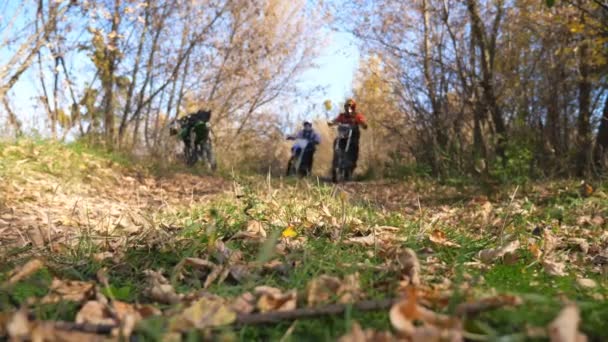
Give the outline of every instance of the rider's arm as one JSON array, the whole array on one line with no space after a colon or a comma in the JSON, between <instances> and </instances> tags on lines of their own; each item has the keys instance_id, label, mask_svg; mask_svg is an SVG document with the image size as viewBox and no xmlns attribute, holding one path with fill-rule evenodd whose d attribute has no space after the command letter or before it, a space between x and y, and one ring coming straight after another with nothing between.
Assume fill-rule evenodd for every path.
<instances>
[{"instance_id":1,"label":"rider's arm","mask_svg":"<svg viewBox=\"0 0 608 342\"><path fill-rule=\"evenodd\" d=\"M320 135L316 132L313 131L311 137L310 136L310 141L313 145L317 145L320 144Z\"/></svg>"},{"instance_id":2,"label":"rider's arm","mask_svg":"<svg viewBox=\"0 0 608 342\"><path fill-rule=\"evenodd\" d=\"M359 113L355 115L355 120L363 129L367 129L368 127L365 117L361 114Z\"/></svg>"},{"instance_id":3,"label":"rider's arm","mask_svg":"<svg viewBox=\"0 0 608 342\"><path fill-rule=\"evenodd\" d=\"M328 121L328 125L331 126L333 126L337 124L342 121L343 116L342 114L338 114L340 115L331 121Z\"/></svg>"},{"instance_id":4,"label":"rider's arm","mask_svg":"<svg viewBox=\"0 0 608 342\"><path fill-rule=\"evenodd\" d=\"M302 131L300 131L295 135L289 135L287 136L287 140L293 140L298 139L302 137Z\"/></svg>"}]
</instances>

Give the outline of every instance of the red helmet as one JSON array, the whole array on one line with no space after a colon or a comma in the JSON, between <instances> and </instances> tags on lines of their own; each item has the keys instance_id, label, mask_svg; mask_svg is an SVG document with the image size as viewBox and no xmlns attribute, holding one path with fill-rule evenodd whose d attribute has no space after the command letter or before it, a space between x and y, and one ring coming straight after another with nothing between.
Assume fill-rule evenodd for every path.
<instances>
[{"instance_id":1,"label":"red helmet","mask_svg":"<svg viewBox=\"0 0 608 342\"><path fill-rule=\"evenodd\" d=\"M350 98L345 102L344 107L345 111L349 112L348 111L348 108L352 108L353 111L357 110L356 109L356 103L354 99Z\"/></svg>"}]
</instances>

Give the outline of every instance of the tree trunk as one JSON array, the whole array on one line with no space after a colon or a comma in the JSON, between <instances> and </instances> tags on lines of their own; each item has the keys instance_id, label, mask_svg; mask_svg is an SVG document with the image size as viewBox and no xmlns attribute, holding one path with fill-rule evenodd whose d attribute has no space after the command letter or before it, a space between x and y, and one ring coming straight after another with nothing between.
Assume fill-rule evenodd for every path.
<instances>
[{"instance_id":1,"label":"tree trunk","mask_svg":"<svg viewBox=\"0 0 608 342\"><path fill-rule=\"evenodd\" d=\"M502 0L497 3L497 13L494 22L492 36L488 37L482 20L479 14L476 0L467 0L468 9L471 20L471 28L480 52L480 61L482 76L480 84L483 91L483 101L490 112L497 136L496 151L497 156L501 157L503 164L506 164L506 144L507 140L506 131L506 127L500 106L499 106L494 84L494 67L495 43L499 25L502 18Z\"/></svg>"},{"instance_id":2,"label":"tree trunk","mask_svg":"<svg viewBox=\"0 0 608 342\"><path fill-rule=\"evenodd\" d=\"M110 39L110 44L104 47L107 60L105 74L102 80L102 86L104 90L104 115L105 143L111 149L114 145L115 132L114 121L115 116L114 111L114 94L115 74L118 62L118 30L120 22L120 12L121 0L114 0L114 12L112 18L111 34L112 32L115 36Z\"/></svg>"},{"instance_id":3,"label":"tree trunk","mask_svg":"<svg viewBox=\"0 0 608 342\"><path fill-rule=\"evenodd\" d=\"M21 123L18 119L16 115L10 107L7 98L3 98L2 102L8 115L8 122L14 127L15 133L15 137L18 138L22 136L22 127L21 129L22 124Z\"/></svg>"},{"instance_id":4,"label":"tree trunk","mask_svg":"<svg viewBox=\"0 0 608 342\"><path fill-rule=\"evenodd\" d=\"M591 93L592 87L590 79L590 67L588 63L588 44L584 41L579 50L579 65L580 79L578 84L579 92L578 101L579 111L577 121L577 152L576 171L577 175L583 177L588 175L590 170L591 142L590 112L591 100Z\"/></svg>"},{"instance_id":5,"label":"tree trunk","mask_svg":"<svg viewBox=\"0 0 608 342\"><path fill-rule=\"evenodd\" d=\"M604 161L606 157L606 152L608 148L608 95L606 95L604 105L602 116L599 127L597 135L595 147L594 152L594 163L598 170L602 171L606 165L604 165Z\"/></svg>"},{"instance_id":6,"label":"tree trunk","mask_svg":"<svg viewBox=\"0 0 608 342\"><path fill-rule=\"evenodd\" d=\"M146 1L146 8L145 12L144 23L138 44L137 51L131 76L131 80L127 92L126 101L122 116L118 134L118 145L121 146L127 126L127 120L130 113L132 103L139 70L139 67L148 30L149 25L150 7L150 0Z\"/></svg>"}]
</instances>

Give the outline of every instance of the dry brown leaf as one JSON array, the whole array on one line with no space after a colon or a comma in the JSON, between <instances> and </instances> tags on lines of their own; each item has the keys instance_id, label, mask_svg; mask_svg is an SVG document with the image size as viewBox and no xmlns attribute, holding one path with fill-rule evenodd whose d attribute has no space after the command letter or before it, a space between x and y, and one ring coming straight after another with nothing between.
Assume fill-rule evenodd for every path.
<instances>
[{"instance_id":1,"label":"dry brown leaf","mask_svg":"<svg viewBox=\"0 0 608 342\"><path fill-rule=\"evenodd\" d=\"M338 339L338 342L386 342L395 341L395 337L389 332L379 332L372 329L367 329L363 330L357 322L353 322L351 330L348 334L344 335Z\"/></svg>"},{"instance_id":2,"label":"dry brown leaf","mask_svg":"<svg viewBox=\"0 0 608 342\"><path fill-rule=\"evenodd\" d=\"M340 303L350 303L360 298L361 298L361 289L359 273L355 273L344 277L344 280L340 280L339 278L326 275L322 275L314 279L308 283L307 292L307 297L308 305L313 306L329 302L332 298L337 298Z\"/></svg>"},{"instance_id":3,"label":"dry brown leaf","mask_svg":"<svg viewBox=\"0 0 608 342\"><path fill-rule=\"evenodd\" d=\"M23 279L28 277L43 267L44 265L41 260L37 259L33 259L28 261L25 265L17 269L13 270L9 276L9 279L5 282L4 286L9 285L13 285Z\"/></svg>"},{"instance_id":4,"label":"dry brown leaf","mask_svg":"<svg viewBox=\"0 0 608 342\"><path fill-rule=\"evenodd\" d=\"M577 224L580 226L602 226L604 223L604 218L598 215L593 216L585 215L584 215L577 218Z\"/></svg>"},{"instance_id":5,"label":"dry brown leaf","mask_svg":"<svg viewBox=\"0 0 608 342\"><path fill-rule=\"evenodd\" d=\"M125 337L129 337L134 330L135 326L143 317L141 313L141 308L137 308L132 305L131 304L119 301L113 301L112 304L113 312L119 320L120 324L120 330L114 333ZM144 310L142 311L146 312L149 310Z\"/></svg>"},{"instance_id":6,"label":"dry brown leaf","mask_svg":"<svg viewBox=\"0 0 608 342\"><path fill-rule=\"evenodd\" d=\"M549 255L558 247L559 243L558 239L553 235L549 229L545 229L543 232L543 249L545 256Z\"/></svg>"},{"instance_id":7,"label":"dry brown leaf","mask_svg":"<svg viewBox=\"0 0 608 342\"><path fill-rule=\"evenodd\" d=\"M81 342L85 341L90 342L98 342L115 341L118 339L95 334L76 331L59 329L51 322L34 322L32 330L30 333L30 337L32 341L50 341L73 342Z\"/></svg>"},{"instance_id":8,"label":"dry brown leaf","mask_svg":"<svg viewBox=\"0 0 608 342\"><path fill-rule=\"evenodd\" d=\"M569 240L568 238L568 243L572 245L576 245L580 250L582 252L586 255L589 251L590 245L588 241L586 239L582 238L570 238Z\"/></svg>"},{"instance_id":9,"label":"dry brown leaf","mask_svg":"<svg viewBox=\"0 0 608 342\"><path fill-rule=\"evenodd\" d=\"M451 241L448 241L445 235L445 233L439 230L435 229L429 236L429 240L439 245L450 247L454 247L458 248L461 247L460 245Z\"/></svg>"},{"instance_id":10,"label":"dry brown leaf","mask_svg":"<svg viewBox=\"0 0 608 342\"><path fill-rule=\"evenodd\" d=\"M282 294L282 291L276 288L265 286L259 286L254 289L255 294L259 295L257 306L260 312L279 311L288 311L296 309L297 297L297 291L294 289Z\"/></svg>"},{"instance_id":11,"label":"dry brown leaf","mask_svg":"<svg viewBox=\"0 0 608 342\"><path fill-rule=\"evenodd\" d=\"M230 307L236 312L242 314L249 314L255 310L255 303L256 299L254 295L249 292L245 292L240 296L234 299Z\"/></svg>"},{"instance_id":12,"label":"dry brown leaf","mask_svg":"<svg viewBox=\"0 0 608 342\"><path fill-rule=\"evenodd\" d=\"M490 201L486 201L482 204L481 204L477 214L481 219L483 223L488 223L491 216L493 210L493 206L491 202Z\"/></svg>"},{"instance_id":13,"label":"dry brown leaf","mask_svg":"<svg viewBox=\"0 0 608 342\"><path fill-rule=\"evenodd\" d=\"M259 240L265 239L268 236L261 222L256 220L250 220L247 224L245 231L241 231L236 233L232 238L235 239L241 238Z\"/></svg>"},{"instance_id":14,"label":"dry brown leaf","mask_svg":"<svg viewBox=\"0 0 608 342\"><path fill-rule=\"evenodd\" d=\"M548 325L548 332L551 342L582 342L587 341L587 337L578 331L578 327L580 322L580 312L578 308L575 304L567 304L560 312L558 316Z\"/></svg>"},{"instance_id":15,"label":"dry brown leaf","mask_svg":"<svg viewBox=\"0 0 608 342\"><path fill-rule=\"evenodd\" d=\"M14 340L25 340L28 336L31 330L30 322L27 317L27 311L24 309L22 309L13 314L13 315L8 322L6 328L8 335Z\"/></svg>"},{"instance_id":16,"label":"dry brown leaf","mask_svg":"<svg viewBox=\"0 0 608 342\"><path fill-rule=\"evenodd\" d=\"M370 234L366 236L356 237L351 237L349 238L344 242L352 244L357 244L365 246L374 246L377 242L378 241L377 237L373 234Z\"/></svg>"},{"instance_id":17,"label":"dry brown leaf","mask_svg":"<svg viewBox=\"0 0 608 342\"><path fill-rule=\"evenodd\" d=\"M544 259L542 263L546 272L551 275L556 276L564 276L566 275L565 270L565 265L563 262L559 262L547 259Z\"/></svg>"},{"instance_id":18,"label":"dry brown leaf","mask_svg":"<svg viewBox=\"0 0 608 342\"><path fill-rule=\"evenodd\" d=\"M236 313L226 304L224 300L218 297L203 297L184 310L179 314L171 318L169 324L169 330L173 332L184 332L194 328L199 329L203 329L211 327L215 327L232 324L236 319Z\"/></svg>"},{"instance_id":19,"label":"dry brown leaf","mask_svg":"<svg viewBox=\"0 0 608 342\"><path fill-rule=\"evenodd\" d=\"M117 325L117 328L112 331L112 336L120 336L127 337L131 336L137 322L143 318L140 310L150 316L149 307L143 309L136 309L133 305L119 301L115 301L109 306L98 301L89 301L81 308L76 317L76 323L87 323L95 325Z\"/></svg>"},{"instance_id":20,"label":"dry brown leaf","mask_svg":"<svg viewBox=\"0 0 608 342\"><path fill-rule=\"evenodd\" d=\"M221 276L223 271L224 271L224 267L217 266L213 268L211 272L207 277L204 284L203 283L203 288L206 289Z\"/></svg>"},{"instance_id":21,"label":"dry brown leaf","mask_svg":"<svg viewBox=\"0 0 608 342\"><path fill-rule=\"evenodd\" d=\"M79 311L76 316L75 322L80 324L84 323L88 323L96 325L102 325L106 324L109 325L116 324L115 319L111 316L111 312L108 310L107 306L97 301L88 301Z\"/></svg>"},{"instance_id":22,"label":"dry brown leaf","mask_svg":"<svg viewBox=\"0 0 608 342\"><path fill-rule=\"evenodd\" d=\"M389 319L394 329L399 333L403 335L410 335L414 332L415 328L413 321L418 318L418 307L416 293L410 286L407 290L407 295L406 299L394 304L389 312Z\"/></svg>"},{"instance_id":23,"label":"dry brown leaf","mask_svg":"<svg viewBox=\"0 0 608 342\"><path fill-rule=\"evenodd\" d=\"M406 248L399 251L397 255L397 262L399 266L401 274L407 279L409 283L416 286L420 285L420 264L418 258L416 254L411 248Z\"/></svg>"},{"instance_id":24,"label":"dry brown leaf","mask_svg":"<svg viewBox=\"0 0 608 342\"><path fill-rule=\"evenodd\" d=\"M70 301L81 302L93 297L95 290L95 285L89 282L75 281L69 280L65 281L55 278L54 277L51 284L49 293L44 297L42 298L41 302L45 304L48 303L57 303L61 301Z\"/></svg>"},{"instance_id":25,"label":"dry brown leaf","mask_svg":"<svg viewBox=\"0 0 608 342\"><path fill-rule=\"evenodd\" d=\"M532 255L535 259L539 259L542 255L542 252L538 245L535 243L530 243L528 246L528 250Z\"/></svg>"},{"instance_id":26,"label":"dry brown leaf","mask_svg":"<svg viewBox=\"0 0 608 342\"><path fill-rule=\"evenodd\" d=\"M358 272L345 276L340 288L338 289L339 303L350 303L358 300L362 297L363 293L360 286L360 276Z\"/></svg>"},{"instance_id":27,"label":"dry brown leaf","mask_svg":"<svg viewBox=\"0 0 608 342\"><path fill-rule=\"evenodd\" d=\"M107 251L103 252L101 252L93 254L93 259L96 261L101 262L105 260L106 259L110 259L114 257L114 253Z\"/></svg>"},{"instance_id":28,"label":"dry brown leaf","mask_svg":"<svg viewBox=\"0 0 608 342\"><path fill-rule=\"evenodd\" d=\"M459 319L436 313L418 304L416 292L411 286L407 291L407 295L405 299L393 305L389 313L389 318L393 327L400 336L408 337L412 341L418 342L429 341L463 341L462 332L462 325ZM424 324L420 326L414 325L414 321L420 321Z\"/></svg>"},{"instance_id":29,"label":"dry brown leaf","mask_svg":"<svg viewBox=\"0 0 608 342\"><path fill-rule=\"evenodd\" d=\"M583 287L588 288L593 288L597 287L597 283L592 279L586 278L577 278L577 283Z\"/></svg>"},{"instance_id":30,"label":"dry brown leaf","mask_svg":"<svg viewBox=\"0 0 608 342\"><path fill-rule=\"evenodd\" d=\"M144 270L144 275L146 275L147 281L147 286L145 290L146 295L155 300L162 303L169 304L174 304L180 301L183 295L176 293L173 287L160 271Z\"/></svg>"},{"instance_id":31,"label":"dry brown leaf","mask_svg":"<svg viewBox=\"0 0 608 342\"><path fill-rule=\"evenodd\" d=\"M326 275L322 275L309 282L307 290L307 301L309 306L315 306L320 304L324 304L328 302L337 295L342 283L340 279L336 277Z\"/></svg>"},{"instance_id":32,"label":"dry brown leaf","mask_svg":"<svg viewBox=\"0 0 608 342\"><path fill-rule=\"evenodd\" d=\"M188 265L196 267L207 268L213 269L217 266L212 262L208 260L204 259L197 258L191 257L189 257L184 259L184 265Z\"/></svg>"},{"instance_id":33,"label":"dry brown leaf","mask_svg":"<svg viewBox=\"0 0 608 342\"><path fill-rule=\"evenodd\" d=\"M483 250L478 253L478 257L482 262L486 263L490 263L498 259L503 257L507 254L515 252L520 246L519 240L515 240L504 246L491 249L487 249Z\"/></svg>"}]
</instances>

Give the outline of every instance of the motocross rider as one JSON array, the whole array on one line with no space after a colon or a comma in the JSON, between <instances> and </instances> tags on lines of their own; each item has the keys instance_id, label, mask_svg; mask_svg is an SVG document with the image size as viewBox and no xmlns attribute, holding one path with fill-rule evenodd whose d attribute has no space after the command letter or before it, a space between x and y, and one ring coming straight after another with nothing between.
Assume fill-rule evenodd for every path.
<instances>
[{"instance_id":1,"label":"motocross rider","mask_svg":"<svg viewBox=\"0 0 608 342\"><path fill-rule=\"evenodd\" d=\"M339 114L338 117L328 123L329 126L333 126L337 124L349 124L353 126L351 141L349 152L352 163L353 163L352 172L354 172L357 164L359 152L359 146L360 134L359 125L364 129L368 129L366 119L362 113L356 111L356 102L352 99L348 99L344 105L344 112Z\"/></svg>"},{"instance_id":2,"label":"motocross rider","mask_svg":"<svg viewBox=\"0 0 608 342\"><path fill-rule=\"evenodd\" d=\"M288 136L287 140L304 139L309 142L306 148L303 153L301 164L301 168L306 175L310 174L313 165L314 155L317 145L320 144L320 137L318 133L313 130L312 123L308 121L304 121L302 130L301 130L294 136ZM289 173L289 171L289 164L288 169Z\"/></svg>"}]
</instances>

